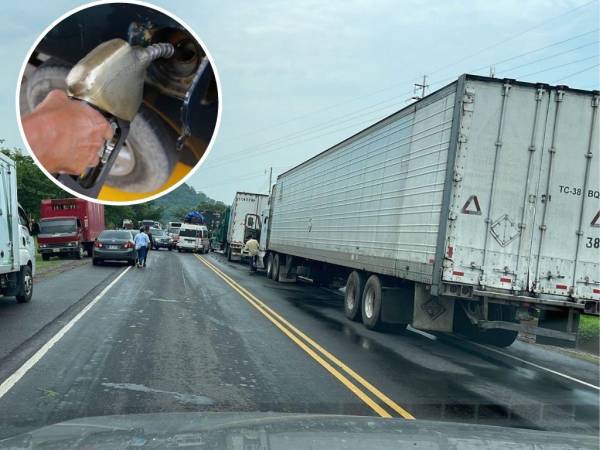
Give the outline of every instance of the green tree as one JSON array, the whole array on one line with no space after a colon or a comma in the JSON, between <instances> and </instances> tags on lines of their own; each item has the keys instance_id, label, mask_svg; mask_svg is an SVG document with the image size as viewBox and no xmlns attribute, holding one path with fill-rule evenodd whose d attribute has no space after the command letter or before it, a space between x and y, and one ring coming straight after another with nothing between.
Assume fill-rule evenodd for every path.
<instances>
[{"instance_id":1,"label":"green tree","mask_svg":"<svg viewBox=\"0 0 600 450\"><path fill-rule=\"evenodd\" d=\"M37 219L39 219L41 200L49 198L62 198L70 196L51 181L37 166L31 157L23 153L17 148L9 149L0 147L0 151L15 161L17 170L17 193L20 204L28 214Z\"/></svg>"}]
</instances>

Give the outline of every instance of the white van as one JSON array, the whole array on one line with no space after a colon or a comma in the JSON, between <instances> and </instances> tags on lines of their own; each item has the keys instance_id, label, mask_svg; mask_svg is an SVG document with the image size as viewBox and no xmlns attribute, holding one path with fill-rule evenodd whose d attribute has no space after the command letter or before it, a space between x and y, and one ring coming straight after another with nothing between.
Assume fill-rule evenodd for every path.
<instances>
[{"instance_id":1,"label":"white van","mask_svg":"<svg viewBox=\"0 0 600 450\"><path fill-rule=\"evenodd\" d=\"M179 233L179 238L177 244L177 250L180 252L187 251L205 253L209 252L209 246L208 231L207 226L187 223L183 223L180 228Z\"/></svg>"},{"instance_id":2,"label":"white van","mask_svg":"<svg viewBox=\"0 0 600 450\"><path fill-rule=\"evenodd\" d=\"M24 210L17 202L16 171L16 166L13 160L0 153L0 295L15 296L18 302L23 303L30 301L33 293L33 277L35 273L35 245L29 231L29 222Z\"/></svg>"}]
</instances>

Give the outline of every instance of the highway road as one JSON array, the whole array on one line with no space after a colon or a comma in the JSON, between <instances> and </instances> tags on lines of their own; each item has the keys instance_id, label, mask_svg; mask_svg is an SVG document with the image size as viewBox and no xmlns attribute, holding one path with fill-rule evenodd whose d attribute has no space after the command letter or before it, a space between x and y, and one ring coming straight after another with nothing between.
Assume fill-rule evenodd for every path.
<instances>
[{"instance_id":1,"label":"highway road","mask_svg":"<svg viewBox=\"0 0 600 450\"><path fill-rule=\"evenodd\" d=\"M154 250L145 269L114 264L95 267L89 263L38 281L32 302L24 305L0 298L0 438L69 419L101 415L193 411L271 411L376 416L449 421L595 434L599 433L599 365L520 342L502 350L411 330L373 332L343 317L341 293L301 284L278 284L216 254L199 255Z\"/></svg>"}]
</instances>

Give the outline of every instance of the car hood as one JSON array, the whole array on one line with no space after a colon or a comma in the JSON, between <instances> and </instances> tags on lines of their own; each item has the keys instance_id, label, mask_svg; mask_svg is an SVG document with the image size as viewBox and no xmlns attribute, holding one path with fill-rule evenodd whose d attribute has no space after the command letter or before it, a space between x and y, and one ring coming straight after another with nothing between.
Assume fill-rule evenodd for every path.
<instances>
[{"instance_id":1,"label":"car hood","mask_svg":"<svg viewBox=\"0 0 600 450\"><path fill-rule=\"evenodd\" d=\"M599 440L594 436L456 423L333 415L260 413L161 413L153 414L108 416L77 419L63 422L0 441L0 448L22 449L69 448L168 448L172 447L245 449L250 448L273 449L362 449L417 448L440 449L480 448L545 449L598 448Z\"/></svg>"}]
</instances>

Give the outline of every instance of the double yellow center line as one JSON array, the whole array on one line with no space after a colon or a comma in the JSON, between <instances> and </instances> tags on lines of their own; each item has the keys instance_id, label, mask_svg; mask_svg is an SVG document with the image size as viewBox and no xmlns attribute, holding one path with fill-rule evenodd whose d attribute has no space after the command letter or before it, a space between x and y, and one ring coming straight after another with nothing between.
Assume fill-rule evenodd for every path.
<instances>
[{"instance_id":1,"label":"double yellow center line","mask_svg":"<svg viewBox=\"0 0 600 450\"><path fill-rule=\"evenodd\" d=\"M415 419L412 415L358 374L332 354L289 322L229 276L203 257L195 255L203 264L211 270L259 312L275 325L284 334L304 351L381 417L392 417L391 413L374 400L366 391L402 417L406 419Z\"/></svg>"}]
</instances>

